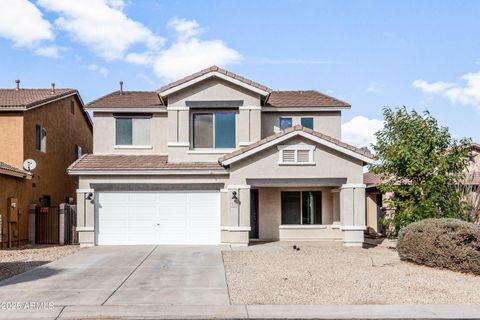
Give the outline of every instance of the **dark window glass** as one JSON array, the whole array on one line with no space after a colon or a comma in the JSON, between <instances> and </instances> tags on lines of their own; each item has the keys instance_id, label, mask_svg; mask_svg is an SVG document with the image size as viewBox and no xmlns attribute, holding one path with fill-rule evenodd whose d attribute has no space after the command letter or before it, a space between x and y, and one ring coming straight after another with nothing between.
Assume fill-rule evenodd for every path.
<instances>
[{"instance_id":1,"label":"dark window glass","mask_svg":"<svg viewBox=\"0 0 480 320\"><path fill-rule=\"evenodd\" d=\"M194 141L193 142L194 148L213 148L213 114L193 114L193 137Z\"/></svg>"},{"instance_id":2,"label":"dark window glass","mask_svg":"<svg viewBox=\"0 0 480 320\"><path fill-rule=\"evenodd\" d=\"M130 118L117 118L116 121L116 145L132 145L132 119Z\"/></svg>"},{"instance_id":3,"label":"dark window glass","mask_svg":"<svg viewBox=\"0 0 480 320\"><path fill-rule=\"evenodd\" d=\"M280 120L280 129L283 130L292 127L292 118L281 117Z\"/></svg>"},{"instance_id":4,"label":"dark window glass","mask_svg":"<svg viewBox=\"0 0 480 320\"><path fill-rule=\"evenodd\" d=\"M36 126L36 148L37 150L41 150L41 138L42 140L41 133L41 127L37 125Z\"/></svg>"},{"instance_id":5,"label":"dark window glass","mask_svg":"<svg viewBox=\"0 0 480 320\"><path fill-rule=\"evenodd\" d=\"M321 224L322 222L321 218L322 214L322 210L321 192L317 191L303 191L302 194L302 224Z\"/></svg>"},{"instance_id":6,"label":"dark window glass","mask_svg":"<svg viewBox=\"0 0 480 320\"><path fill-rule=\"evenodd\" d=\"M301 125L304 127L308 128L313 129L313 118L311 117L307 117L309 118L301 118Z\"/></svg>"},{"instance_id":7,"label":"dark window glass","mask_svg":"<svg viewBox=\"0 0 480 320\"><path fill-rule=\"evenodd\" d=\"M215 148L235 148L235 130L236 132L235 123L235 112L215 112Z\"/></svg>"},{"instance_id":8,"label":"dark window glass","mask_svg":"<svg viewBox=\"0 0 480 320\"><path fill-rule=\"evenodd\" d=\"M301 206L300 197L301 192L281 192L281 202L282 220L282 224L301 224L300 217L300 210Z\"/></svg>"}]
</instances>

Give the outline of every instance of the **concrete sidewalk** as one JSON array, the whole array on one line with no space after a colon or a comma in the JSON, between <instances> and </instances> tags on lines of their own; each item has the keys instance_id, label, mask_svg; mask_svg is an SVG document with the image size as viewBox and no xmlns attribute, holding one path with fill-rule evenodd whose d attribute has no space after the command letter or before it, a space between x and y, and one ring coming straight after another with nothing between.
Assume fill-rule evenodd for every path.
<instances>
[{"instance_id":1,"label":"concrete sidewalk","mask_svg":"<svg viewBox=\"0 0 480 320\"><path fill-rule=\"evenodd\" d=\"M42 311L0 311L0 319L480 319L480 305L269 305L191 306L70 306Z\"/></svg>"}]
</instances>

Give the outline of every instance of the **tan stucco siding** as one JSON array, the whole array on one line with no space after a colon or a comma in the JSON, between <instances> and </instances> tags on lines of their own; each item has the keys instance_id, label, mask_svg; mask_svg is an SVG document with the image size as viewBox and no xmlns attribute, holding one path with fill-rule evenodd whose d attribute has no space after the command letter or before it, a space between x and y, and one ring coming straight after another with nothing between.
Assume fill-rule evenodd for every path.
<instances>
[{"instance_id":1,"label":"tan stucco siding","mask_svg":"<svg viewBox=\"0 0 480 320\"><path fill-rule=\"evenodd\" d=\"M4 112L0 114L0 161L7 163L18 168L22 168L24 160L23 137L23 113L12 112L12 113Z\"/></svg>"},{"instance_id":2,"label":"tan stucco siding","mask_svg":"<svg viewBox=\"0 0 480 320\"><path fill-rule=\"evenodd\" d=\"M37 162L37 168L33 171L34 175L31 182L36 186L28 189L32 203L38 203L41 195L51 195L51 206L66 202L66 196L75 198L78 185L78 178L67 174L67 167L75 161L75 144L81 146L83 154L92 152L92 132L79 103L75 97L70 97L31 110L24 113L24 141L25 159L30 158ZM36 130L36 124L46 128L47 135L46 152L36 150L35 140ZM75 107L75 113L71 114L70 101L74 101Z\"/></svg>"},{"instance_id":3,"label":"tan stucco siding","mask_svg":"<svg viewBox=\"0 0 480 320\"><path fill-rule=\"evenodd\" d=\"M240 100L244 101L243 106L260 106L260 95L241 87L221 79L208 79L203 81L168 96L168 106L186 106L186 101L197 101L230 100Z\"/></svg>"},{"instance_id":4,"label":"tan stucco siding","mask_svg":"<svg viewBox=\"0 0 480 320\"><path fill-rule=\"evenodd\" d=\"M19 212L18 223L11 224L12 228L12 235L13 245L16 245L18 240L24 243L28 238L28 225L29 213L28 209L29 205L29 194L25 190L31 185L30 181L22 178L18 178L0 174L0 219L1 223L0 248L4 248L7 247L8 241L8 215L7 210L8 198L15 198L18 200L17 205Z\"/></svg>"},{"instance_id":5,"label":"tan stucco siding","mask_svg":"<svg viewBox=\"0 0 480 320\"><path fill-rule=\"evenodd\" d=\"M297 165L279 165L279 153L276 145L271 147L249 157L232 164L230 167L230 182L233 184L246 184L246 179L273 178L346 178L348 183L363 183L363 172L362 161L352 158L330 148L317 144L314 154L314 159L315 165L309 165L305 166ZM310 140L299 138L294 138L279 144L296 144L303 143L311 145L315 143Z\"/></svg>"},{"instance_id":6,"label":"tan stucco siding","mask_svg":"<svg viewBox=\"0 0 480 320\"><path fill-rule=\"evenodd\" d=\"M116 137L116 120L112 113L94 113L93 121L94 125L93 143L94 147L93 153L98 154L166 154L167 152L168 124L167 113L154 113L152 116L150 126L150 144L151 148L139 149L132 146L132 148L124 147L121 148L115 147Z\"/></svg>"},{"instance_id":7,"label":"tan stucco siding","mask_svg":"<svg viewBox=\"0 0 480 320\"><path fill-rule=\"evenodd\" d=\"M324 134L328 135L337 139L341 139L341 111L336 112L284 112L263 112L262 114L261 137L264 138L280 131L280 117L292 117L292 126L301 125L301 117L312 117L314 122L314 130Z\"/></svg>"}]
</instances>

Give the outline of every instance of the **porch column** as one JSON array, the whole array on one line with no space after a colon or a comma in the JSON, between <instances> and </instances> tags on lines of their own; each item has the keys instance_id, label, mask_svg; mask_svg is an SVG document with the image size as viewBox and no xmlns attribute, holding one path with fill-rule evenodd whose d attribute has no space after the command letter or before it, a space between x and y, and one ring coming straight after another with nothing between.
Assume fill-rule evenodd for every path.
<instances>
[{"instance_id":1,"label":"porch column","mask_svg":"<svg viewBox=\"0 0 480 320\"><path fill-rule=\"evenodd\" d=\"M95 246L95 198L96 194L95 194L93 189L77 189L77 225L76 230L78 233L78 237L80 246Z\"/></svg>"},{"instance_id":2,"label":"porch column","mask_svg":"<svg viewBox=\"0 0 480 320\"><path fill-rule=\"evenodd\" d=\"M229 215L228 219L229 225L227 228L229 234L228 238L231 245L248 245L249 241L250 221L250 185L229 185L227 188L228 201L229 205Z\"/></svg>"},{"instance_id":3,"label":"porch column","mask_svg":"<svg viewBox=\"0 0 480 320\"><path fill-rule=\"evenodd\" d=\"M364 239L364 230L366 229L365 222L365 184L345 184L341 186L340 197L340 214L341 230L343 231L344 245L347 246L362 246Z\"/></svg>"}]
</instances>

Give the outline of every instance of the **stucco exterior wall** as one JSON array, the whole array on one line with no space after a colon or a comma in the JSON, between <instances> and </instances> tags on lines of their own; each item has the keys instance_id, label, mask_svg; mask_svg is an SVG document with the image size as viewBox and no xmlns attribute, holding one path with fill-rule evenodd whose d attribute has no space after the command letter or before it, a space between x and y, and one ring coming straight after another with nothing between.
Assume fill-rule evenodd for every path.
<instances>
[{"instance_id":1,"label":"stucco exterior wall","mask_svg":"<svg viewBox=\"0 0 480 320\"><path fill-rule=\"evenodd\" d=\"M28 187L30 181L23 178L19 178L6 175L0 174L0 226L1 224L0 233L0 249L8 246L8 198L15 198L18 200L17 205L19 212L18 223L11 224L13 245L17 245L19 240L21 245L28 240L28 223L29 213L28 209L29 205L29 200L28 195L25 191Z\"/></svg>"},{"instance_id":2,"label":"stucco exterior wall","mask_svg":"<svg viewBox=\"0 0 480 320\"><path fill-rule=\"evenodd\" d=\"M243 106L260 106L260 95L224 80L220 79L214 79L210 78L184 89L174 93L168 96L168 106L176 107L179 106L186 106L186 101L206 101L237 100L244 100Z\"/></svg>"},{"instance_id":3,"label":"stucco exterior wall","mask_svg":"<svg viewBox=\"0 0 480 320\"><path fill-rule=\"evenodd\" d=\"M167 154L168 122L167 113L153 113L150 125L150 148L135 148L135 146L127 147L115 147L116 137L116 120L112 113L94 113L93 121L94 125L93 142L94 147L93 152L96 154Z\"/></svg>"},{"instance_id":4,"label":"stucco exterior wall","mask_svg":"<svg viewBox=\"0 0 480 320\"><path fill-rule=\"evenodd\" d=\"M24 159L33 159L37 162L37 166L33 173L33 177L30 181L31 188L27 189L31 203L39 203L39 198L43 195L51 195L51 205L55 206L66 201L66 197L76 197L76 190L78 186L78 178L67 174L67 167L75 161L75 144L81 146L83 154L92 152L92 130L88 123L76 97L69 97L25 112L23 125L24 135ZM47 136L46 153L35 149L36 124L46 128ZM70 101L74 101L75 107L75 113L71 114Z\"/></svg>"},{"instance_id":5,"label":"stucco exterior wall","mask_svg":"<svg viewBox=\"0 0 480 320\"><path fill-rule=\"evenodd\" d=\"M19 112L2 112L0 115L0 161L7 163L18 168L22 168L24 160L23 138L23 113Z\"/></svg>"},{"instance_id":6,"label":"stucco exterior wall","mask_svg":"<svg viewBox=\"0 0 480 320\"><path fill-rule=\"evenodd\" d=\"M352 184L359 183L363 183L363 167L362 161L349 157L339 152L324 146L317 144L314 154L314 160L316 164L303 166L295 165L279 165L279 154L277 146L270 147L241 161L234 163L230 166L230 184L246 184L246 179L273 178L346 178L348 183ZM303 138L293 138L280 144L296 144L303 143L311 145L316 143Z\"/></svg>"},{"instance_id":7,"label":"stucco exterior wall","mask_svg":"<svg viewBox=\"0 0 480 320\"><path fill-rule=\"evenodd\" d=\"M301 117L312 117L314 122L314 130L337 139L341 139L341 114L340 110L335 112L262 112L261 120L262 122L261 138L267 137L275 133L280 131L280 117L292 117L292 126L301 125Z\"/></svg>"}]
</instances>

